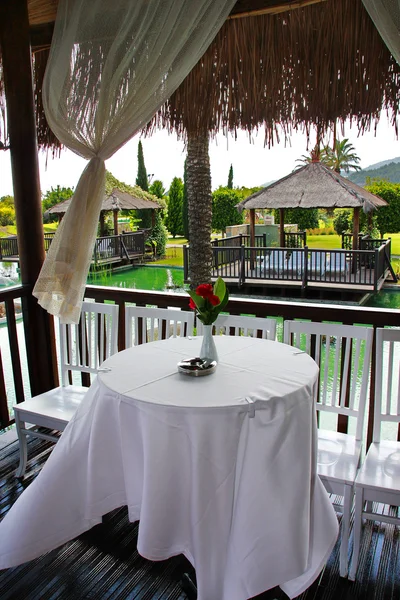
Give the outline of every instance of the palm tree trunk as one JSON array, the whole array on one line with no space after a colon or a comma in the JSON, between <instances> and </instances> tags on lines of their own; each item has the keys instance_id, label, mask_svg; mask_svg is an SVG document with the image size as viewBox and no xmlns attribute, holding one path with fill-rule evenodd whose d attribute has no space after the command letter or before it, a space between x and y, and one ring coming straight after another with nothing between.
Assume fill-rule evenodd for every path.
<instances>
[{"instance_id":1,"label":"palm tree trunk","mask_svg":"<svg viewBox=\"0 0 400 600\"><path fill-rule=\"evenodd\" d=\"M192 289L203 283L211 283L212 256L211 237L212 207L210 165L208 151L209 141L208 134L188 134L187 157L186 161L187 173L188 219L190 244L189 251L189 276Z\"/></svg>"}]
</instances>

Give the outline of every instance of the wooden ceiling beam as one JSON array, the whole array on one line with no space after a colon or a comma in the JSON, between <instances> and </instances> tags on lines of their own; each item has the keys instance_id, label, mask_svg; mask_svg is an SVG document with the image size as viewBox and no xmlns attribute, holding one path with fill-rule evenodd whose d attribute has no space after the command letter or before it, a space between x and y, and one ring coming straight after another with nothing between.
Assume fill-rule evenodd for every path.
<instances>
[{"instance_id":1,"label":"wooden ceiling beam","mask_svg":"<svg viewBox=\"0 0 400 600\"><path fill-rule=\"evenodd\" d=\"M46 24L31 26L29 30L30 34L30 40L32 51L35 52L45 49L49 48L51 44L54 28L54 23L46 23Z\"/></svg>"},{"instance_id":2,"label":"wooden ceiling beam","mask_svg":"<svg viewBox=\"0 0 400 600\"><path fill-rule=\"evenodd\" d=\"M300 0L285 2L281 0L273 3L269 3L265 7L251 8L239 12L235 12L236 10L240 10L240 3L236 4L228 19L235 19L265 15L273 15L292 10L303 8L310 5L328 1L329 0Z\"/></svg>"}]
</instances>

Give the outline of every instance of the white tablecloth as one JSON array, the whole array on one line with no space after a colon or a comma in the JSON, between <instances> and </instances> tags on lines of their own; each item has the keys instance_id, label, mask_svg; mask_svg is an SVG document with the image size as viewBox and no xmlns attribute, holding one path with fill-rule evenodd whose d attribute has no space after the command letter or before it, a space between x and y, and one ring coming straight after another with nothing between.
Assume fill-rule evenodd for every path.
<instances>
[{"instance_id":1,"label":"white tablecloth","mask_svg":"<svg viewBox=\"0 0 400 600\"><path fill-rule=\"evenodd\" d=\"M215 373L206 377L194 378L178 373L176 365L180 358L197 356L202 338L174 339L146 344L115 355L103 364L112 370L99 375L38 477L19 498L0 525L0 568L6 568L32 559L64 543L100 522L102 515L122 505L128 505L130 521L140 520L138 546L140 554L152 560L161 560L183 552L196 569L199 600L245 600L279 584L290 597L298 596L315 579L332 550L338 531L337 520L327 495L316 473L316 431L313 390L319 372L311 358L283 344L258 339L220 336L216 338L220 362Z\"/></svg>"}]
</instances>

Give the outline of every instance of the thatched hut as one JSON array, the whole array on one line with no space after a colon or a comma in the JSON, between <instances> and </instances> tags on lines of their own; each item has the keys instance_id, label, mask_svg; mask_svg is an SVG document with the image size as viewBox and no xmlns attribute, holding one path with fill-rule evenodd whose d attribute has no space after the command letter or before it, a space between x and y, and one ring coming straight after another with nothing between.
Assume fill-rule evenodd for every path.
<instances>
[{"instance_id":1,"label":"thatched hut","mask_svg":"<svg viewBox=\"0 0 400 600\"><path fill-rule=\"evenodd\" d=\"M248 197L238 205L238 210L250 210L250 227L251 245L254 246L255 224L255 209L280 209L280 246L285 247L284 228L284 212L286 208L350 208L354 209L353 230L353 249L357 249L360 209L367 213L387 205L386 201L380 198L328 168L316 160L304 166Z\"/></svg>"},{"instance_id":2,"label":"thatched hut","mask_svg":"<svg viewBox=\"0 0 400 600\"><path fill-rule=\"evenodd\" d=\"M114 227L114 235L118 235L118 214L120 210L138 210L143 209L148 210L152 210L152 221L154 226L155 216L155 211L162 208L159 203L153 200L130 193L126 191L122 191L114 187L110 194L106 194L102 203L100 215L100 235L104 235L104 218L106 212L113 211ZM72 197L53 206L47 210L45 214L52 215L58 215L60 221L66 212L72 201ZM145 195L150 196L150 194L146 194L141 191L141 195Z\"/></svg>"}]
</instances>

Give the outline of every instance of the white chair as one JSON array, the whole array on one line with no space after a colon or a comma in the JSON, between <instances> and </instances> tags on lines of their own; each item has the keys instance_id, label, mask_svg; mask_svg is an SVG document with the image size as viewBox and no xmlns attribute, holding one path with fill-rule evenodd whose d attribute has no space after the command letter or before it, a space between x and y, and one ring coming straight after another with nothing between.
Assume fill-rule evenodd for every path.
<instances>
[{"instance_id":1,"label":"white chair","mask_svg":"<svg viewBox=\"0 0 400 600\"><path fill-rule=\"evenodd\" d=\"M266 278L274 278L274 276L282 276L287 270L287 257L286 259L287 249L273 249L270 254L268 258L263 263L261 269L261 274Z\"/></svg>"},{"instance_id":2,"label":"white chair","mask_svg":"<svg viewBox=\"0 0 400 600\"><path fill-rule=\"evenodd\" d=\"M229 336L233 329L235 336L243 335L244 336L260 337L263 339L275 340L276 336L276 322L274 319L262 318L249 316L227 315L223 315L219 314L214 324L216 335L221 334ZM201 336L201 326L198 330Z\"/></svg>"},{"instance_id":3,"label":"white chair","mask_svg":"<svg viewBox=\"0 0 400 600\"><path fill-rule=\"evenodd\" d=\"M325 274L329 277L335 280L337 275L339 276L339 280L345 277L348 272L349 268L349 264L346 258L346 252L342 251L331 251L329 258L329 262L327 262L326 267Z\"/></svg>"},{"instance_id":4,"label":"white chair","mask_svg":"<svg viewBox=\"0 0 400 600\"><path fill-rule=\"evenodd\" d=\"M311 251L309 259L308 268L309 273L313 276L323 276L327 268L329 268L329 254L325 251L315 250L317 251Z\"/></svg>"},{"instance_id":5,"label":"white chair","mask_svg":"<svg viewBox=\"0 0 400 600\"><path fill-rule=\"evenodd\" d=\"M132 306L127 306L125 310L125 317L126 331L125 342L126 348L143 343L175 337L184 337L193 335L194 321L194 312L160 308L152 308Z\"/></svg>"},{"instance_id":6,"label":"white chair","mask_svg":"<svg viewBox=\"0 0 400 600\"><path fill-rule=\"evenodd\" d=\"M58 436L50 433L45 433L37 428L47 428L52 430L63 431L69 422L87 392L88 387L72 384L72 372L96 374L103 361L117 351L118 315L118 305L105 304L92 302L83 302L79 325L68 325L60 324L60 361L62 385L25 401L14 406L15 421L20 450L20 463L16 473L16 477L21 477L25 474L27 459L27 436L58 442ZM27 424L34 426L29 428Z\"/></svg>"},{"instance_id":7,"label":"white chair","mask_svg":"<svg viewBox=\"0 0 400 600\"><path fill-rule=\"evenodd\" d=\"M305 255L306 257L305 251L299 250L293 250L288 260L287 265L287 270L293 275L300 277L303 275L305 267Z\"/></svg>"},{"instance_id":8,"label":"white chair","mask_svg":"<svg viewBox=\"0 0 400 600\"><path fill-rule=\"evenodd\" d=\"M359 556L362 526L362 519L377 521L400 526L400 519L397 515L400 504L400 442L381 440L383 426L387 437L398 438L398 428L400 421L400 329L388 329L378 328L376 338L375 400L374 417L373 442L368 450L366 458L356 478L355 489L354 547L349 579L354 580L356 575ZM384 511L385 505L392 507Z\"/></svg>"},{"instance_id":9,"label":"white chair","mask_svg":"<svg viewBox=\"0 0 400 600\"><path fill-rule=\"evenodd\" d=\"M320 374L316 400L317 412L331 414L335 420L341 415L355 418L355 435L323 429L320 422L318 432L318 473L328 493L343 496L343 507L335 505L335 509L343 512L340 555L340 576L345 577L348 571L348 545L350 518L353 496L353 487L360 461L365 412L373 335L373 328L334 324L293 321L285 321L284 326L284 342L295 346L313 356L320 369Z\"/></svg>"}]
</instances>

